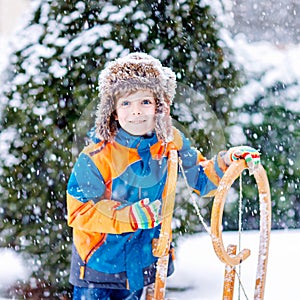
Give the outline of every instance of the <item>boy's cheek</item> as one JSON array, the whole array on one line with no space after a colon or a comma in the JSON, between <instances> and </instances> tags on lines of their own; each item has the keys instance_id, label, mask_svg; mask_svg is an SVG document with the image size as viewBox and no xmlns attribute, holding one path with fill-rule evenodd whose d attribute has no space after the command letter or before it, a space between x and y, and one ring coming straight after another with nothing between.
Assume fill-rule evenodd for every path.
<instances>
[{"instance_id":1,"label":"boy's cheek","mask_svg":"<svg viewBox=\"0 0 300 300\"><path fill-rule=\"evenodd\" d=\"M168 106L164 108L164 112L166 115L170 115L170 107Z\"/></svg>"}]
</instances>

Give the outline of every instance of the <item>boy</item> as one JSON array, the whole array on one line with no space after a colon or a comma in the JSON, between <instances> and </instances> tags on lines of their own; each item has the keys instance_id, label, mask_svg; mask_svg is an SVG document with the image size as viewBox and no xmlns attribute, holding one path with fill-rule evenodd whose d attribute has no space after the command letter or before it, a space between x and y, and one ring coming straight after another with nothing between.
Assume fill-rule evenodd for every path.
<instances>
[{"instance_id":1,"label":"boy","mask_svg":"<svg viewBox=\"0 0 300 300\"><path fill-rule=\"evenodd\" d=\"M251 170L260 163L257 150L247 147L238 147L223 151L211 160L206 160L199 151L191 147L189 141L176 129L172 127L169 111L175 94L176 84L175 74L168 68L162 66L158 60L148 55L140 53L133 53L113 61L101 72L99 81L100 89L100 102L96 115L95 135L92 143L82 151L75 165L68 184L67 200L68 212L68 223L73 229L73 246L70 281L74 286L74 299L140 299L144 286L154 283L157 258L152 255L152 240L159 237L161 219L160 212L162 196L167 175L167 162L170 149L177 149L185 174L190 186L202 195L213 194L221 177L233 159L245 158ZM173 272L172 260L170 255L168 275Z\"/></svg>"}]
</instances>

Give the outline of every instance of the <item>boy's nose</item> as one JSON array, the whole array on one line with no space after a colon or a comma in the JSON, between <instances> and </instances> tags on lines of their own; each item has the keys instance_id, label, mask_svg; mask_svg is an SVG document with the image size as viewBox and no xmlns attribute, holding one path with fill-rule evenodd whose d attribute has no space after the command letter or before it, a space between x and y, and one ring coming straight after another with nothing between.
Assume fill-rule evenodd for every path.
<instances>
[{"instance_id":1,"label":"boy's nose","mask_svg":"<svg viewBox=\"0 0 300 300\"><path fill-rule=\"evenodd\" d=\"M133 105L132 110L132 114L135 115L140 115L141 113L140 107L137 105Z\"/></svg>"}]
</instances>

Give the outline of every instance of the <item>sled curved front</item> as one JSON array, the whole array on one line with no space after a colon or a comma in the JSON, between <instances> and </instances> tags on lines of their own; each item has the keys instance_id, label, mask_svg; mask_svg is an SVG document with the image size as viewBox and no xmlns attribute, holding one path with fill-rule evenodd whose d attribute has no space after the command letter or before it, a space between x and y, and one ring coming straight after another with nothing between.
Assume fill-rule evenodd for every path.
<instances>
[{"instance_id":1,"label":"sled curved front","mask_svg":"<svg viewBox=\"0 0 300 300\"><path fill-rule=\"evenodd\" d=\"M233 183L247 167L245 160L239 160L232 163L225 173L221 181L217 190L213 204L211 218L211 234L213 246L216 253L220 260L227 265L236 266L249 257L250 253L250 249L244 249L235 255L227 253L224 246L222 236L222 217L227 194ZM271 227L271 200L269 184L267 175L262 165L259 165L258 169L253 173L257 184L259 196L260 208L260 239L257 270L256 278L254 299L263 299L266 275L269 246Z\"/></svg>"}]
</instances>

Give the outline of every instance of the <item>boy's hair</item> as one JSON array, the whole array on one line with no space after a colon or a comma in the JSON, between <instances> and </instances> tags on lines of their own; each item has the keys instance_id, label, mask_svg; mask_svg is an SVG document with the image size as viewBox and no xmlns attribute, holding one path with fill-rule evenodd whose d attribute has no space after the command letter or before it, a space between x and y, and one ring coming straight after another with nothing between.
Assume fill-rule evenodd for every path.
<instances>
[{"instance_id":1,"label":"boy's hair","mask_svg":"<svg viewBox=\"0 0 300 300\"><path fill-rule=\"evenodd\" d=\"M153 92L156 102L156 111L155 130L158 138L166 142L173 140L173 134L171 118L168 112L174 98L176 90L176 77L174 72L169 68L163 67L158 59L144 53L132 53L124 57L119 58L109 63L107 67L100 73L99 80L99 91L100 102L97 109L96 116L96 136L102 140L111 140L117 132L117 122L114 115L115 107L115 99L116 95L122 95L141 90L148 90Z\"/></svg>"}]
</instances>

